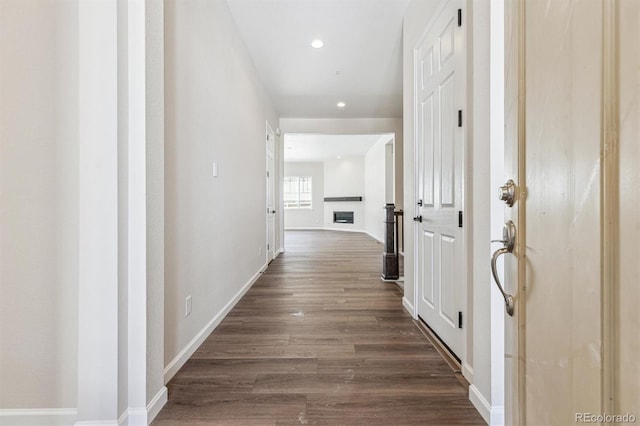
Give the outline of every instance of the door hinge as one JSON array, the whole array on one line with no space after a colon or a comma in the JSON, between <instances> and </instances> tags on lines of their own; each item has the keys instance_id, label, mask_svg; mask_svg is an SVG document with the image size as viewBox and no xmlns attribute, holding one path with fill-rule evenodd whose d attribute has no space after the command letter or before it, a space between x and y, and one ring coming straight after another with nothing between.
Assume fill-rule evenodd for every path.
<instances>
[{"instance_id":1,"label":"door hinge","mask_svg":"<svg viewBox=\"0 0 640 426\"><path fill-rule=\"evenodd\" d=\"M458 27L461 27L462 25L462 10L460 9L459 8L457 12L458 22Z\"/></svg>"},{"instance_id":2,"label":"door hinge","mask_svg":"<svg viewBox=\"0 0 640 426\"><path fill-rule=\"evenodd\" d=\"M461 228L463 227L463 213L464 212L460 211L458 213L458 227Z\"/></svg>"},{"instance_id":3,"label":"door hinge","mask_svg":"<svg viewBox=\"0 0 640 426\"><path fill-rule=\"evenodd\" d=\"M462 127L463 120L462 111L463 110L458 110L458 127Z\"/></svg>"},{"instance_id":4,"label":"door hinge","mask_svg":"<svg viewBox=\"0 0 640 426\"><path fill-rule=\"evenodd\" d=\"M460 310L458 313L458 328L462 329L463 327L463 314Z\"/></svg>"},{"instance_id":5,"label":"door hinge","mask_svg":"<svg viewBox=\"0 0 640 426\"><path fill-rule=\"evenodd\" d=\"M267 177L271 176L270 175L269 171L266 172Z\"/></svg>"},{"instance_id":6,"label":"door hinge","mask_svg":"<svg viewBox=\"0 0 640 426\"><path fill-rule=\"evenodd\" d=\"M267 245L267 251L271 250L270 249L270 245L268 243Z\"/></svg>"}]
</instances>

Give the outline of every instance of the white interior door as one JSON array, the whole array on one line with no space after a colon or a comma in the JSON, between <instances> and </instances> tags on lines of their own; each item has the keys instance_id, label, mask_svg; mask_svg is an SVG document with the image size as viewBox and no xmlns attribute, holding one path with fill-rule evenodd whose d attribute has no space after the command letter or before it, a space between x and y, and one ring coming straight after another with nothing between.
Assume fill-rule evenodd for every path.
<instances>
[{"instance_id":1,"label":"white interior door","mask_svg":"<svg viewBox=\"0 0 640 426\"><path fill-rule=\"evenodd\" d=\"M637 131L633 141L617 139L625 134L617 126L638 129L638 42L637 21L640 9L636 0L575 2L562 0L547 2L523 0L505 2L506 25L505 90L505 168L518 187L515 205L505 208L505 216L515 223L517 234L515 252L504 256L506 291L515 295L515 316L505 316L506 425L564 425L580 423L626 423L621 416L618 420L597 420L601 414L640 417L640 399L637 373L628 381L629 375L637 371L637 338L640 334L637 310L639 292L627 291L637 299L628 303L624 291L632 288L619 277L620 240L638 245L638 228L618 229L621 200L629 199L627 194L619 192L621 180L635 179L634 188L637 192ZM617 340L625 328L634 335L635 361L622 370L618 363L631 353L628 343ZM624 171L625 159L618 156L627 143L635 165ZM616 317L625 305L632 308L622 322ZM638 202L629 205L636 224L639 213ZM621 56L621 40L632 46ZM627 80L619 68L629 64ZM637 290L637 275L632 286Z\"/></svg>"},{"instance_id":2,"label":"white interior door","mask_svg":"<svg viewBox=\"0 0 640 426\"><path fill-rule=\"evenodd\" d=\"M267 245L266 249L267 257L267 262L271 262L274 259L276 250L275 245L275 218L276 214L275 191L275 135L273 130L267 122L266 142L267 164L266 180L267 204L266 208L267 218Z\"/></svg>"},{"instance_id":3,"label":"white interior door","mask_svg":"<svg viewBox=\"0 0 640 426\"><path fill-rule=\"evenodd\" d=\"M465 340L462 329L465 306L465 281L464 240L461 226L463 195L464 136L462 114L465 87L463 29L458 24L458 1L450 0L427 32L426 36L416 50L416 141L418 203L417 212L421 222L417 222L416 272L418 288L418 314L458 357L463 357Z\"/></svg>"}]
</instances>

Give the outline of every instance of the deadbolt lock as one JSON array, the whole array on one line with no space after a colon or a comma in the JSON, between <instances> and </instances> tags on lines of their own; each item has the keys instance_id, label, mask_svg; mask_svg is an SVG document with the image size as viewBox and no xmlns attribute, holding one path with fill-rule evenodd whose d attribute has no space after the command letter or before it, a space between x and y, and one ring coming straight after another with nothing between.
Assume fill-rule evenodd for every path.
<instances>
[{"instance_id":1,"label":"deadbolt lock","mask_svg":"<svg viewBox=\"0 0 640 426\"><path fill-rule=\"evenodd\" d=\"M499 199L505 202L509 207L513 206L515 200L516 190L516 186L515 182L510 178L504 185L499 188Z\"/></svg>"}]
</instances>

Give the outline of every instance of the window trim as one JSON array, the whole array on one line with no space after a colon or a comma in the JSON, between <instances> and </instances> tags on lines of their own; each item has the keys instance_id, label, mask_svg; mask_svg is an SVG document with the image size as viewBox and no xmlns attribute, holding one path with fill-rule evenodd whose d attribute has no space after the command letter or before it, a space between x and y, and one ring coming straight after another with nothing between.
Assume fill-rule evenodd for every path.
<instances>
[{"instance_id":1,"label":"window trim","mask_svg":"<svg viewBox=\"0 0 640 426\"><path fill-rule=\"evenodd\" d=\"M283 193L283 199L284 209L289 210L313 210L313 176L284 176ZM284 191L289 179L291 181L295 180L295 185L297 189L295 192L290 192ZM295 194L296 198L296 205L288 205L286 194ZM309 198L308 205L301 205L301 194L309 194ZM308 180L310 191L302 191L302 185L305 180Z\"/></svg>"}]
</instances>

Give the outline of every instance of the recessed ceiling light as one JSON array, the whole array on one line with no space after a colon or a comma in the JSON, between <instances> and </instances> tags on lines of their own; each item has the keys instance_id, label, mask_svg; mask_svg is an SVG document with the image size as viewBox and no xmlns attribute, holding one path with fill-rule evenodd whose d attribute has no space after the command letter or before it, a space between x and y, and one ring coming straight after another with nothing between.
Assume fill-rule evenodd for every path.
<instances>
[{"instance_id":1,"label":"recessed ceiling light","mask_svg":"<svg viewBox=\"0 0 640 426\"><path fill-rule=\"evenodd\" d=\"M342 157L340 156L335 157L338 159L342 159Z\"/></svg>"},{"instance_id":2,"label":"recessed ceiling light","mask_svg":"<svg viewBox=\"0 0 640 426\"><path fill-rule=\"evenodd\" d=\"M322 40L318 39L312 41L311 46L316 49L319 49L323 47L324 46L324 42Z\"/></svg>"},{"instance_id":3,"label":"recessed ceiling light","mask_svg":"<svg viewBox=\"0 0 640 426\"><path fill-rule=\"evenodd\" d=\"M341 101L342 102L338 102L337 104L337 107L342 108L344 108L346 105L346 103Z\"/></svg>"},{"instance_id":4,"label":"recessed ceiling light","mask_svg":"<svg viewBox=\"0 0 640 426\"><path fill-rule=\"evenodd\" d=\"M293 147L292 146L288 146L287 149L293 149Z\"/></svg>"}]
</instances>

